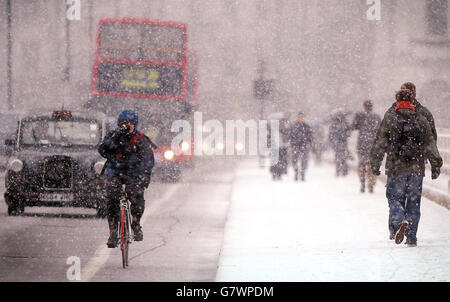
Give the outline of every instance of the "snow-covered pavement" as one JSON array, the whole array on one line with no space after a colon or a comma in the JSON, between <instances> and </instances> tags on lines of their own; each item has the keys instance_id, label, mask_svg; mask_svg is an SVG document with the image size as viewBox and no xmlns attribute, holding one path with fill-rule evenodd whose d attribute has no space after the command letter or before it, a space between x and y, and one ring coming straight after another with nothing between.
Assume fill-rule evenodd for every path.
<instances>
[{"instance_id":1,"label":"snow-covered pavement","mask_svg":"<svg viewBox=\"0 0 450 302\"><path fill-rule=\"evenodd\" d=\"M383 181L378 181L374 194L359 194L359 181L355 172L351 171L347 178L336 178L333 166L324 163L320 167L311 161L306 176L306 182L294 182L292 168L282 181L273 182L267 168L259 168L257 160L245 160L240 163L236 170L232 196L218 270L216 277L216 281L450 281L450 211L435 203L423 198L421 208L422 214L418 232L418 248L409 248L404 244L397 245L388 239L388 208Z\"/></svg>"}]
</instances>

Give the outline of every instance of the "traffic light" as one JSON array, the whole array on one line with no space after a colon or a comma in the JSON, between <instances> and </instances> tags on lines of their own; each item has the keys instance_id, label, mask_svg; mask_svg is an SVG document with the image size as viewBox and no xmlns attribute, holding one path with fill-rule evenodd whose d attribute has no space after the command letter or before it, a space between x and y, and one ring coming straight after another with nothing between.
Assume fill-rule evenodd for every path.
<instances>
[{"instance_id":1,"label":"traffic light","mask_svg":"<svg viewBox=\"0 0 450 302\"><path fill-rule=\"evenodd\" d=\"M272 94L272 84L273 80L269 80L259 79L254 81L254 97L258 99L265 99Z\"/></svg>"}]
</instances>

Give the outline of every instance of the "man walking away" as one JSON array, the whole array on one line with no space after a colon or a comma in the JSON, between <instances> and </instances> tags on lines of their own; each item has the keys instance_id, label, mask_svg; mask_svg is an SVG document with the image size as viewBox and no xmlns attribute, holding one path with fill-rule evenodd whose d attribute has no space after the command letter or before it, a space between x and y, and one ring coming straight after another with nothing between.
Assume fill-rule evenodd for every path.
<instances>
[{"instance_id":1,"label":"man walking away","mask_svg":"<svg viewBox=\"0 0 450 302\"><path fill-rule=\"evenodd\" d=\"M295 174L295 180L298 180L299 171L298 162L300 161L301 165L300 170L300 176L302 181L306 180L305 179L305 172L307 168L309 154L312 144L313 140L311 127L304 121L304 116L303 112L299 112L297 116L297 121L291 126L290 133L290 143L292 155L292 163L294 168Z\"/></svg>"},{"instance_id":2,"label":"man walking away","mask_svg":"<svg viewBox=\"0 0 450 302\"><path fill-rule=\"evenodd\" d=\"M325 134L322 125L319 124L312 128L312 138L313 136L312 150L316 164L320 165L322 161L322 155L326 148L327 143L325 141Z\"/></svg>"},{"instance_id":3,"label":"man walking away","mask_svg":"<svg viewBox=\"0 0 450 302\"><path fill-rule=\"evenodd\" d=\"M371 100L367 100L363 102L364 111L356 113L352 125L352 130L358 130L359 133L357 141L358 165L358 173L361 184L360 192L365 193L365 187L366 177L368 180L368 189L370 193L372 193L376 182L376 178L372 173L370 166L370 153L376 134L378 128L381 122L381 119L379 115L372 112L373 104Z\"/></svg>"},{"instance_id":4,"label":"man walking away","mask_svg":"<svg viewBox=\"0 0 450 302\"><path fill-rule=\"evenodd\" d=\"M379 175L381 163L386 152L387 156L385 169L387 177L386 194L389 205L389 222L390 240L395 239L395 244L400 244L406 234L406 243L408 247L417 246L417 232L420 215L420 206L423 178L425 174L425 154L428 158L432 167L432 179L436 179L439 175L442 164L442 159L439 154L430 124L424 116L417 112L414 103L414 93L407 89L401 89L396 94L396 105L393 112L390 108L386 113L380 126L371 153L370 160L372 171L375 175Z\"/></svg>"},{"instance_id":5,"label":"man walking away","mask_svg":"<svg viewBox=\"0 0 450 302\"><path fill-rule=\"evenodd\" d=\"M346 176L348 173L348 166L347 161L350 157L350 153L348 149L348 139L350 135L351 130L350 126L347 122L345 114L341 111L337 111L332 117L329 129L329 139L330 145L333 149L335 153L336 172L336 176Z\"/></svg>"}]
</instances>

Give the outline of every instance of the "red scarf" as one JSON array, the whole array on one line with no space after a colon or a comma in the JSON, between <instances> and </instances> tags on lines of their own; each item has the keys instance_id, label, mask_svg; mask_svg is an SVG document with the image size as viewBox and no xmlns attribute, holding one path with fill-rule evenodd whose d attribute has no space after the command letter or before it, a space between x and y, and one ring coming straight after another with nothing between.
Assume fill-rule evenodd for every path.
<instances>
[{"instance_id":1,"label":"red scarf","mask_svg":"<svg viewBox=\"0 0 450 302\"><path fill-rule=\"evenodd\" d=\"M397 104L395 108L396 111L400 109L410 109L414 111L415 111L415 109L414 105L410 102L406 100L402 100L402 101L397 102Z\"/></svg>"}]
</instances>

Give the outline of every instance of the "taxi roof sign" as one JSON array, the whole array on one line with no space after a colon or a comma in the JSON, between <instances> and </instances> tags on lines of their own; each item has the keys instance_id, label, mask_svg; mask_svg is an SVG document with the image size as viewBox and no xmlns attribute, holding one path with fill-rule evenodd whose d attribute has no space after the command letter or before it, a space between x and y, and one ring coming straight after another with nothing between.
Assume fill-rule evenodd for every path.
<instances>
[{"instance_id":1,"label":"taxi roof sign","mask_svg":"<svg viewBox=\"0 0 450 302\"><path fill-rule=\"evenodd\" d=\"M63 110L59 110L61 111L54 111L52 115L52 118L57 119L68 119L72 118L72 114L71 111Z\"/></svg>"}]
</instances>

